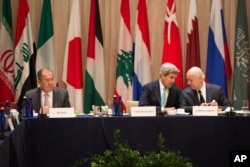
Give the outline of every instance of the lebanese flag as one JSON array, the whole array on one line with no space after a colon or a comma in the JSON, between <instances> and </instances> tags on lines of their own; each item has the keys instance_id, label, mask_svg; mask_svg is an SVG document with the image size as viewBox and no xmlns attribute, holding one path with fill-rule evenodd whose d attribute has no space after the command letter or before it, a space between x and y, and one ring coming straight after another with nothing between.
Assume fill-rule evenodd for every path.
<instances>
[{"instance_id":1,"label":"lebanese flag","mask_svg":"<svg viewBox=\"0 0 250 167\"><path fill-rule=\"evenodd\" d=\"M146 4L146 0L139 0L137 8L136 22L135 33L135 38L134 59L134 73L133 94L133 99L135 100L139 100L141 94L142 88L142 86L146 84L147 83L152 81L151 71L151 67L150 46L149 32L148 25L148 17Z\"/></svg>"},{"instance_id":2,"label":"lebanese flag","mask_svg":"<svg viewBox=\"0 0 250 167\"><path fill-rule=\"evenodd\" d=\"M186 57L186 73L191 67L196 66L200 67L200 52L199 37L198 20L197 15L196 0L190 0L189 14L188 19L187 40Z\"/></svg>"},{"instance_id":3,"label":"lebanese flag","mask_svg":"<svg viewBox=\"0 0 250 167\"><path fill-rule=\"evenodd\" d=\"M162 64L166 62L169 62L175 65L180 71L176 79L176 82L175 82L180 89L183 89L183 78L182 57L181 42L180 37L179 28L176 15L176 9L174 0L168 0L166 8L165 22L164 29L164 43L162 59Z\"/></svg>"},{"instance_id":4,"label":"lebanese flag","mask_svg":"<svg viewBox=\"0 0 250 167\"><path fill-rule=\"evenodd\" d=\"M83 81L82 58L81 37L81 27L80 9L80 5L79 0L73 0L71 8L70 18L68 31L66 48L64 58L63 80L67 85L67 89L69 93L69 99L72 106L74 106L75 110L76 111L83 112Z\"/></svg>"},{"instance_id":5,"label":"lebanese flag","mask_svg":"<svg viewBox=\"0 0 250 167\"><path fill-rule=\"evenodd\" d=\"M10 0L3 0L2 7L1 19L0 32L0 90L1 94L0 99L0 107L5 107L5 102L7 99L10 103L14 101L14 60L13 48L14 50L13 41L12 16L11 9L11 5Z\"/></svg>"},{"instance_id":6,"label":"lebanese flag","mask_svg":"<svg viewBox=\"0 0 250 167\"><path fill-rule=\"evenodd\" d=\"M41 16L39 33L38 38L37 50L36 67L36 71L38 71L42 68L48 68L52 70L54 74L55 84L58 84L57 72L54 48L54 39L53 24L51 6L51 1L49 0L44 0L43 3L42 11Z\"/></svg>"},{"instance_id":7,"label":"lebanese flag","mask_svg":"<svg viewBox=\"0 0 250 167\"><path fill-rule=\"evenodd\" d=\"M130 13L129 0L122 0L120 7L120 12L121 16L119 34L117 62L116 77L116 89L115 94L122 97L123 106L123 110L126 111L126 105L125 105L127 100L133 100L133 96L132 92L133 88L132 89L133 75L133 54L132 52L133 48L133 44L131 35L130 22Z\"/></svg>"},{"instance_id":8,"label":"lebanese flag","mask_svg":"<svg viewBox=\"0 0 250 167\"><path fill-rule=\"evenodd\" d=\"M23 97L24 96L26 91L30 89L38 87L37 86L37 82L35 65L36 59L36 48L32 33L31 22L28 3L27 4L27 0L19 0L18 11L16 27L16 33L14 45L15 50L14 57L14 71L15 75L14 79L15 97L15 98L18 103L18 110L19 108L20 110Z\"/></svg>"},{"instance_id":9,"label":"lebanese flag","mask_svg":"<svg viewBox=\"0 0 250 167\"><path fill-rule=\"evenodd\" d=\"M227 41L226 36L224 21L223 12L221 2L220 0L212 0L212 4L209 29L208 43L207 60L206 73L207 81L211 83L216 84L221 86L226 96L227 96L227 79L231 76L232 72L229 53Z\"/></svg>"},{"instance_id":10,"label":"lebanese flag","mask_svg":"<svg viewBox=\"0 0 250 167\"><path fill-rule=\"evenodd\" d=\"M87 63L86 68L85 88L84 105L84 111L85 113L89 113L92 109L92 105L98 106L102 106L105 105L105 99L106 95L105 90L105 77L104 60L103 41L101 24L98 0L92 0L91 2L90 15L89 30L88 37L88 43L86 63Z\"/></svg>"}]
</instances>

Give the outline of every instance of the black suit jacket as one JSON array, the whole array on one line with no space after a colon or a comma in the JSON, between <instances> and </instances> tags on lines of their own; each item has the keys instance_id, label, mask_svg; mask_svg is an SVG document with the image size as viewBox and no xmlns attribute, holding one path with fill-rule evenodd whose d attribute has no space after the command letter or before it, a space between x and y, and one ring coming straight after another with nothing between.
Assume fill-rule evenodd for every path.
<instances>
[{"instance_id":1,"label":"black suit jacket","mask_svg":"<svg viewBox=\"0 0 250 167\"><path fill-rule=\"evenodd\" d=\"M156 106L156 109L159 114L161 111L161 100L160 89L160 85L159 80L156 80L147 84L142 87L142 92L139 101L139 106ZM179 108L180 102L180 96L181 92L177 89L173 87L171 88L169 88L169 93L165 107L172 107Z\"/></svg>"},{"instance_id":2,"label":"black suit jacket","mask_svg":"<svg viewBox=\"0 0 250 167\"><path fill-rule=\"evenodd\" d=\"M53 90L53 108L67 107L71 107L71 105L69 101L69 97L68 92L66 89L55 87ZM42 107L41 102L41 89L39 88L34 88L36 89L32 89L26 92L25 95L27 98L31 97L32 99L33 109L36 111L34 112L39 112L41 107Z\"/></svg>"},{"instance_id":3,"label":"black suit jacket","mask_svg":"<svg viewBox=\"0 0 250 167\"><path fill-rule=\"evenodd\" d=\"M221 87L217 85L206 83L206 102L208 103L212 101L212 100L216 100L216 101L220 107L221 106L224 110L227 106L230 106L230 104L226 96L225 96ZM181 103L180 106L180 107L185 109L186 112L192 112L192 106L198 106L200 105L199 100L197 95L197 91L192 89L193 88L189 87L184 90L183 90Z\"/></svg>"}]
</instances>

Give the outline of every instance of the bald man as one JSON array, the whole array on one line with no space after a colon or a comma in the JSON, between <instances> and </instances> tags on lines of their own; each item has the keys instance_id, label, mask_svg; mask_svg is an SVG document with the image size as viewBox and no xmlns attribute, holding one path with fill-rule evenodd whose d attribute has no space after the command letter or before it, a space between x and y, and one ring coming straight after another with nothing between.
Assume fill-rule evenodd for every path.
<instances>
[{"instance_id":1,"label":"bald man","mask_svg":"<svg viewBox=\"0 0 250 167\"><path fill-rule=\"evenodd\" d=\"M205 82L205 76L203 71L198 67L192 67L187 71L186 75L187 83L189 86L188 88L184 89L182 93L181 108L184 108L186 112L192 112L192 107L195 106L209 106L207 105L216 106L221 106L223 110L224 109L229 106L230 106L230 104L221 87L217 85L208 83Z\"/></svg>"}]
</instances>

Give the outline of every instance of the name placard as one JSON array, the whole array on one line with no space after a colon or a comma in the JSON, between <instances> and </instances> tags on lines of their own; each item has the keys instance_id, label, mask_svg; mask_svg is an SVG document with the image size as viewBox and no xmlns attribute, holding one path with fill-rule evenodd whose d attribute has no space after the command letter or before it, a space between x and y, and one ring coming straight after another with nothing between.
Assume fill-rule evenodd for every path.
<instances>
[{"instance_id":1,"label":"name placard","mask_svg":"<svg viewBox=\"0 0 250 167\"><path fill-rule=\"evenodd\" d=\"M192 113L193 111L193 116L218 116L218 106L193 106Z\"/></svg>"},{"instance_id":2,"label":"name placard","mask_svg":"<svg viewBox=\"0 0 250 167\"><path fill-rule=\"evenodd\" d=\"M48 116L51 118L60 118L71 117L75 117L74 110L74 108L72 107L70 108L51 108L50 107Z\"/></svg>"},{"instance_id":3,"label":"name placard","mask_svg":"<svg viewBox=\"0 0 250 167\"><path fill-rule=\"evenodd\" d=\"M156 116L156 107L154 106L141 106L139 107L131 107L131 116L135 116L133 117L139 116L137 117L144 116Z\"/></svg>"}]
</instances>

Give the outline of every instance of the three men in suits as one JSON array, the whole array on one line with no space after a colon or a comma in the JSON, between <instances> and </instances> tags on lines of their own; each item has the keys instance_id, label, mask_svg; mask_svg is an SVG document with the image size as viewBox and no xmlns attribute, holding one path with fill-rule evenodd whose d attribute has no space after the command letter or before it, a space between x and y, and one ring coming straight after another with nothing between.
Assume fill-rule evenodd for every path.
<instances>
[{"instance_id":1,"label":"three men in suits","mask_svg":"<svg viewBox=\"0 0 250 167\"><path fill-rule=\"evenodd\" d=\"M180 107L185 109L186 112L192 112L192 106L209 106L207 105L216 106L220 106L223 108L227 108L225 107L230 106L230 104L226 96L225 96L221 87L217 85L211 84L205 82L205 76L202 70L198 67L192 67L187 71L186 75L187 83L190 86L182 91L182 98L181 102Z\"/></svg>"},{"instance_id":2,"label":"three men in suits","mask_svg":"<svg viewBox=\"0 0 250 167\"><path fill-rule=\"evenodd\" d=\"M71 107L71 105L69 101L69 97L68 92L66 89L55 87L53 70L52 72L50 69L44 68L40 70L39 70L37 74L38 83L40 87L32 89L26 92L25 95L27 98L31 97L33 106L34 111L38 113L40 113L41 112L45 114L49 113L49 108L54 107Z\"/></svg>"},{"instance_id":3,"label":"three men in suits","mask_svg":"<svg viewBox=\"0 0 250 167\"><path fill-rule=\"evenodd\" d=\"M173 109L177 109L179 106L180 100L180 96L181 92L173 85L177 76L179 72L179 69L174 65L170 63L163 63L160 69L160 78L147 84L143 86L141 95L139 101L139 106L156 106L156 110L158 114L164 114L168 112L166 111Z\"/></svg>"}]
</instances>

